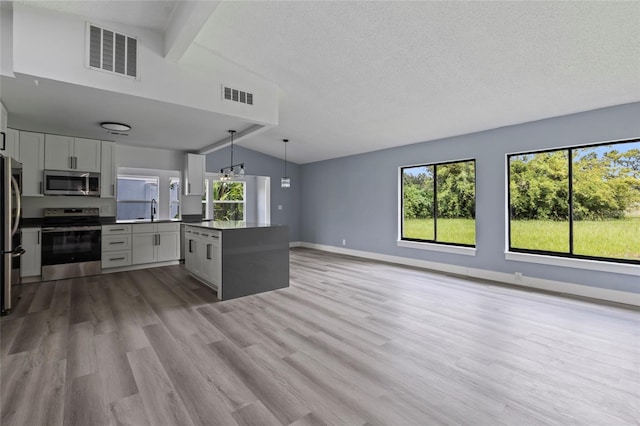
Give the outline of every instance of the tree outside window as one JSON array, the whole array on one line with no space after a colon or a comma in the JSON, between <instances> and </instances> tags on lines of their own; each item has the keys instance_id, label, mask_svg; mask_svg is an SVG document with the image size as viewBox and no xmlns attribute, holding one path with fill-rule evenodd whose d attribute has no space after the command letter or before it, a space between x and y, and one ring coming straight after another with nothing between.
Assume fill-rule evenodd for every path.
<instances>
[{"instance_id":1,"label":"tree outside window","mask_svg":"<svg viewBox=\"0 0 640 426\"><path fill-rule=\"evenodd\" d=\"M640 140L539 152L509 155L509 230L510 250L573 257L640 263Z\"/></svg>"},{"instance_id":2,"label":"tree outside window","mask_svg":"<svg viewBox=\"0 0 640 426\"><path fill-rule=\"evenodd\" d=\"M245 182L239 181L212 181L211 192L213 203L213 219L217 221L245 221L245 199L246 193L245 186Z\"/></svg>"},{"instance_id":3,"label":"tree outside window","mask_svg":"<svg viewBox=\"0 0 640 426\"><path fill-rule=\"evenodd\" d=\"M401 236L403 240L440 243L468 246L475 246L475 160L405 167L401 169L402 178L402 227Z\"/></svg>"}]
</instances>

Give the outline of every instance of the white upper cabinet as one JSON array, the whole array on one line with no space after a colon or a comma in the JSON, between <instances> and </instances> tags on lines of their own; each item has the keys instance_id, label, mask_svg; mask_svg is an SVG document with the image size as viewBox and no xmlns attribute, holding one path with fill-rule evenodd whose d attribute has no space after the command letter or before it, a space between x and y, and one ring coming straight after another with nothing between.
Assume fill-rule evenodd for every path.
<instances>
[{"instance_id":1,"label":"white upper cabinet","mask_svg":"<svg viewBox=\"0 0 640 426\"><path fill-rule=\"evenodd\" d=\"M22 196L43 196L43 174L45 162L45 156L44 135L40 133L27 132L19 131L19 152L18 161L23 164L22 185Z\"/></svg>"},{"instance_id":2,"label":"white upper cabinet","mask_svg":"<svg viewBox=\"0 0 640 426\"><path fill-rule=\"evenodd\" d=\"M91 172L100 172L101 168L101 141L92 139L74 138L74 143L76 162L75 170Z\"/></svg>"},{"instance_id":3,"label":"white upper cabinet","mask_svg":"<svg viewBox=\"0 0 640 426\"><path fill-rule=\"evenodd\" d=\"M7 125L8 114L3 104L0 102L0 132L2 132L2 135L0 135L0 154L7 156L12 157L17 159L18 153L18 131L8 128Z\"/></svg>"},{"instance_id":4,"label":"white upper cabinet","mask_svg":"<svg viewBox=\"0 0 640 426\"><path fill-rule=\"evenodd\" d=\"M8 115L7 111L2 103L0 101L0 132L6 132L7 130Z\"/></svg>"},{"instance_id":5,"label":"white upper cabinet","mask_svg":"<svg viewBox=\"0 0 640 426\"><path fill-rule=\"evenodd\" d=\"M51 170L62 170L92 172L100 172L101 163L100 159L101 153L101 144L99 140L76 138L65 136L47 134L45 138L45 168Z\"/></svg>"},{"instance_id":6,"label":"white upper cabinet","mask_svg":"<svg viewBox=\"0 0 640 426\"><path fill-rule=\"evenodd\" d=\"M0 154L13 158L17 160L19 157L19 131L9 128L2 132L4 132L3 138L0 142Z\"/></svg>"},{"instance_id":7,"label":"white upper cabinet","mask_svg":"<svg viewBox=\"0 0 640 426\"><path fill-rule=\"evenodd\" d=\"M184 187L184 195L198 195L200 196L204 194L205 159L204 155L187 153L185 156L185 167L184 174L185 178Z\"/></svg>"},{"instance_id":8,"label":"white upper cabinet","mask_svg":"<svg viewBox=\"0 0 640 426\"><path fill-rule=\"evenodd\" d=\"M115 142L102 141L101 146L101 166L100 170L101 176L101 198L115 198L116 182L115 158L116 146Z\"/></svg>"},{"instance_id":9,"label":"white upper cabinet","mask_svg":"<svg viewBox=\"0 0 640 426\"><path fill-rule=\"evenodd\" d=\"M45 137L45 165L46 169L55 170L73 170L72 166L73 158L73 142L74 138L66 136L52 135L47 134Z\"/></svg>"}]
</instances>

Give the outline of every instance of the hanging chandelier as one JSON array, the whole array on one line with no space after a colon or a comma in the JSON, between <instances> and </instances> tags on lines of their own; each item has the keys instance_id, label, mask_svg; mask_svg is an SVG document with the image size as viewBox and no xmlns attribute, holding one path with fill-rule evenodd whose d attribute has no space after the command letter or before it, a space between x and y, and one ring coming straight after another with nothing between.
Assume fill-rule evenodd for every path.
<instances>
[{"instance_id":1,"label":"hanging chandelier","mask_svg":"<svg viewBox=\"0 0 640 426\"><path fill-rule=\"evenodd\" d=\"M233 164L234 137L236 130L227 130L230 134L231 141L231 145L230 166L226 167L220 169L220 175L219 179L222 181L226 181L234 179L237 175L241 176L245 174L244 163Z\"/></svg>"},{"instance_id":2,"label":"hanging chandelier","mask_svg":"<svg viewBox=\"0 0 640 426\"><path fill-rule=\"evenodd\" d=\"M283 139L284 147L284 175L281 179L281 188L289 188L291 183L291 179L287 175L287 143L290 141L287 139Z\"/></svg>"}]
</instances>

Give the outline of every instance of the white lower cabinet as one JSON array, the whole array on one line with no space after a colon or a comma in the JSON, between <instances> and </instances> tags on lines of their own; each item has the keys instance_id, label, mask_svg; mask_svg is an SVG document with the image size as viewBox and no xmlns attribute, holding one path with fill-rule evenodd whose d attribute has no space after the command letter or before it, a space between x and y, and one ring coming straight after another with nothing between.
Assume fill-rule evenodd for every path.
<instances>
[{"instance_id":1,"label":"white lower cabinet","mask_svg":"<svg viewBox=\"0 0 640 426\"><path fill-rule=\"evenodd\" d=\"M131 238L130 227L124 227L111 225L103 226L102 233L102 268L105 269L114 267L131 266Z\"/></svg>"},{"instance_id":2,"label":"white lower cabinet","mask_svg":"<svg viewBox=\"0 0 640 426\"><path fill-rule=\"evenodd\" d=\"M185 267L189 273L214 289L219 290L222 280L222 268L221 241L222 235L221 231L203 229L197 227L185 226Z\"/></svg>"},{"instance_id":3,"label":"white lower cabinet","mask_svg":"<svg viewBox=\"0 0 640 426\"><path fill-rule=\"evenodd\" d=\"M139 264L170 261L179 259L180 254L179 223L159 223L157 224L134 224L132 227L132 264Z\"/></svg>"},{"instance_id":4,"label":"white lower cabinet","mask_svg":"<svg viewBox=\"0 0 640 426\"><path fill-rule=\"evenodd\" d=\"M22 247L25 251L24 255L21 257L20 270L20 277L41 276L41 228L22 228L21 235Z\"/></svg>"},{"instance_id":5,"label":"white lower cabinet","mask_svg":"<svg viewBox=\"0 0 640 426\"><path fill-rule=\"evenodd\" d=\"M144 224L106 225L102 227L102 269L126 266L178 260L180 255L179 223L142 223Z\"/></svg>"}]
</instances>

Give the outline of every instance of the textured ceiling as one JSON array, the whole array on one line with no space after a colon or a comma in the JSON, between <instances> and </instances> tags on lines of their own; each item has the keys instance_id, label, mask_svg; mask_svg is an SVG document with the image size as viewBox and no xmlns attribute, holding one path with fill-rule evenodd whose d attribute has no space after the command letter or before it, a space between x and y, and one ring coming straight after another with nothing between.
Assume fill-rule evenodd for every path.
<instances>
[{"instance_id":1,"label":"textured ceiling","mask_svg":"<svg viewBox=\"0 0 640 426\"><path fill-rule=\"evenodd\" d=\"M197 44L278 84L281 88L280 125L242 142L244 146L277 156L282 156L281 138L290 137L289 156L295 162L303 163L472 132L640 100L640 2L442 2L222 2L196 40Z\"/></svg>"},{"instance_id":2,"label":"textured ceiling","mask_svg":"<svg viewBox=\"0 0 640 426\"><path fill-rule=\"evenodd\" d=\"M280 86L280 125L240 141L240 145L282 158L282 138L289 138L288 158L298 164L446 137L640 100L640 1L570 2L490 2L278 1L222 1L195 40L199 46ZM114 94L108 106L78 112L90 125L118 110L123 118L135 124L135 139L127 143L165 147L180 139L177 149L196 149L229 124L224 117L204 117L201 111L175 106L175 120L159 120L153 115L170 116L171 106L148 101ZM164 31L179 1L28 1L23 3L79 15ZM21 109L34 122L55 124L61 110L77 111L74 105L56 109L55 102L41 101L32 83L15 81L14 98L22 98ZM91 95L78 87L50 87L50 91L67 99ZM120 101L137 108L117 107ZM80 130L86 135L93 131L88 127ZM207 69L205 56L200 63Z\"/></svg>"},{"instance_id":3,"label":"textured ceiling","mask_svg":"<svg viewBox=\"0 0 640 426\"><path fill-rule=\"evenodd\" d=\"M30 0L14 0L14 3L18 3L55 10L61 12L74 14L94 19L100 19L154 30L163 33L179 0L168 1L144 0L111 0L107 1L99 0L82 1Z\"/></svg>"}]
</instances>

